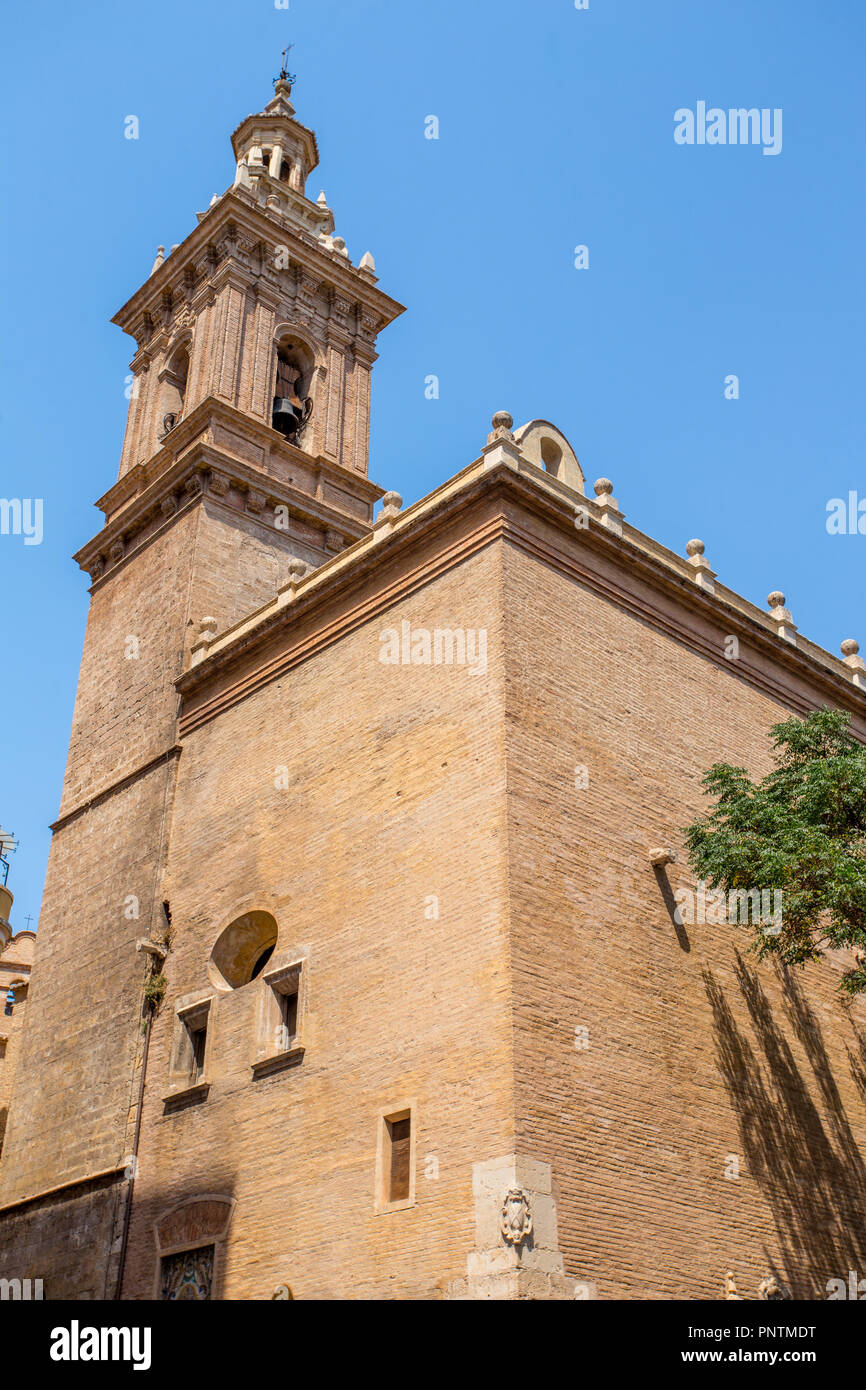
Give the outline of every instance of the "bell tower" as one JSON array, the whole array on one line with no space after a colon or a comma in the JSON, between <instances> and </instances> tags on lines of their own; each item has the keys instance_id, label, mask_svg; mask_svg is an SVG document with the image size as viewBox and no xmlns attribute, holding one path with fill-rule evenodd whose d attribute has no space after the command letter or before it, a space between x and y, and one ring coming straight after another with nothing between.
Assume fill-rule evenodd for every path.
<instances>
[{"instance_id":1,"label":"bell tower","mask_svg":"<svg viewBox=\"0 0 866 1390\"><path fill-rule=\"evenodd\" d=\"M307 179L318 163L317 137L297 120L291 100L292 80L284 70L264 111L243 120L231 137L236 166L233 184L198 219L198 228L166 257L161 246L150 277L113 320L135 339L132 396L117 485L103 500L110 523L133 493L138 494L205 439L223 455L253 466L259 485L247 474L237 479L255 514L266 517L281 502L300 523L307 544L318 522L321 560L361 534L371 522L372 504L381 493L368 479L370 383L378 332L403 310L379 290L372 256L368 253L354 266L323 192L315 203L305 195ZM103 572L112 555L91 545L82 552L83 564ZM202 471L222 481L210 458Z\"/></svg>"},{"instance_id":2,"label":"bell tower","mask_svg":"<svg viewBox=\"0 0 866 1390\"><path fill-rule=\"evenodd\" d=\"M0 1219L10 1267L37 1252L53 1297L112 1296L129 1205L130 1164L146 1052L143 997L150 950L173 928L164 882L178 765L183 755L177 686L201 633L223 633L269 599L291 579L327 562L371 531L374 504L384 493L368 476L370 384L378 334L403 308L380 290L370 254L354 264L323 194L313 202L304 191L319 158L315 135L295 118L291 78L283 69L266 109L243 120L233 134L234 176L182 243L158 254L149 276L113 319L135 341L130 404L117 481L98 502L105 524L75 557L93 584L59 817L54 824L36 949L29 1025L22 1040L20 1076L38 1078L38 1085L17 1088L0 1161Z\"/></svg>"}]
</instances>

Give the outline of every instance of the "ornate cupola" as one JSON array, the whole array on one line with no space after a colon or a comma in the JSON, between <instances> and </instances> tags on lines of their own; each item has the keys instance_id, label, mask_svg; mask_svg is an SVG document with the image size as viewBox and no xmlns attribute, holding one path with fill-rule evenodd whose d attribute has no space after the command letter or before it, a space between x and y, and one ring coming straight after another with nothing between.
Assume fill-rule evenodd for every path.
<instances>
[{"instance_id":1,"label":"ornate cupola","mask_svg":"<svg viewBox=\"0 0 866 1390\"><path fill-rule=\"evenodd\" d=\"M261 113L244 118L231 137L236 167L232 186L214 198L188 237L166 255L161 247L148 279L113 319L135 339L129 411L118 482L99 502L107 526L77 557L96 580L125 558L191 498L206 492L252 514L264 527L289 517L307 563L318 563L364 534L372 524L373 504L383 493L368 477L370 382L378 332L404 310L379 289L371 254L354 264L323 193L313 202L305 193L307 179L319 162L316 136L295 118L291 78L283 66L272 99Z\"/></svg>"}]
</instances>

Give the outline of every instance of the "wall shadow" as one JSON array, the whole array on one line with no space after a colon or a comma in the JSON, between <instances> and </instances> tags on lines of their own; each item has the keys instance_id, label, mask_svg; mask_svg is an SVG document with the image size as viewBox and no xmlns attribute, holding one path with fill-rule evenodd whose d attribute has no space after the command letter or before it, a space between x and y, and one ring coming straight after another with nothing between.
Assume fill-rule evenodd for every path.
<instances>
[{"instance_id":1,"label":"wall shadow","mask_svg":"<svg viewBox=\"0 0 866 1390\"><path fill-rule=\"evenodd\" d=\"M789 1285L795 1298L826 1299L829 1278L847 1279L849 1269L866 1276L866 1166L853 1134L833 1074L820 1026L793 971L779 969L786 1020L805 1052L822 1103L819 1111L755 971L736 953L736 979L751 1020L756 1048L738 1025L719 981L707 967L701 972L713 1014L717 1062L736 1113L745 1160L771 1210L782 1254L782 1269L775 1269L768 1253L768 1270Z\"/></svg>"},{"instance_id":2,"label":"wall shadow","mask_svg":"<svg viewBox=\"0 0 866 1390\"><path fill-rule=\"evenodd\" d=\"M680 948L688 954L691 950L690 940L684 926L678 919L677 914L678 910L676 900L665 870L659 866L654 865L654 873L670 919L675 931Z\"/></svg>"}]
</instances>

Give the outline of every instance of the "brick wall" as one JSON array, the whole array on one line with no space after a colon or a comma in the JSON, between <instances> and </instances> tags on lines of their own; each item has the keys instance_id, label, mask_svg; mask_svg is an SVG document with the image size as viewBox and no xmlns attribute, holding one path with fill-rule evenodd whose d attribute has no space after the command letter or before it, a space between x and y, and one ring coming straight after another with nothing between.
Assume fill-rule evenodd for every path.
<instances>
[{"instance_id":1,"label":"brick wall","mask_svg":"<svg viewBox=\"0 0 866 1390\"><path fill-rule=\"evenodd\" d=\"M166 965L169 993L154 1029L124 1297L150 1298L157 1265L152 1223L180 1198L210 1192L236 1198L222 1295L231 1298L267 1298L276 1284L289 1283L298 1298L439 1297L446 1281L466 1274L466 1254L474 1242L472 1163L512 1149L511 1026L506 952L501 629L498 554L491 548L234 707L187 738L180 766L167 886L177 936ZM217 997L212 1009L209 1094L205 1102L165 1113L175 1001L208 987L207 960L220 931L237 915L256 907L272 912L279 926L278 952L305 953L308 987L302 1064L254 1082L249 1057L261 980ZM477 677L462 667L388 667L379 662L379 632L405 619L415 627L487 628L488 672ZM409 1099L417 1104L416 1206L376 1215L374 1197L378 1113ZM288 769L288 790L275 789L275 771ZM438 921L424 916L431 896L438 897Z\"/></svg>"},{"instance_id":2,"label":"brick wall","mask_svg":"<svg viewBox=\"0 0 866 1390\"><path fill-rule=\"evenodd\" d=\"M846 1011L834 989L843 964L837 959L786 976L749 956L747 929L703 924L675 929L647 854L657 844L678 848L681 861L667 870L670 888L693 886L680 831L705 807L700 776L717 759L743 764L757 777L769 770L767 730L791 711L745 684L723 658L724 632L718 632L719 660L712 663L552 569L509 548L505 565L509 844L512 889L516 1100L520 1148L551 1163L559 1189L559 1231L568 1274L596 1282L600 1298L717 1298L730 1268L743 1295L754 1299L759 1280L772 1269L801 1297L826 1297L826 1279L866 1268L863 1087L864 1005ZM738 1155L740 1179L725 1178L727 1155ZM575 789L575 767L586 766L590 785ZM589 1049L576 1047L576 1028L588 1028Z\"/></svg>"}]
</instances>

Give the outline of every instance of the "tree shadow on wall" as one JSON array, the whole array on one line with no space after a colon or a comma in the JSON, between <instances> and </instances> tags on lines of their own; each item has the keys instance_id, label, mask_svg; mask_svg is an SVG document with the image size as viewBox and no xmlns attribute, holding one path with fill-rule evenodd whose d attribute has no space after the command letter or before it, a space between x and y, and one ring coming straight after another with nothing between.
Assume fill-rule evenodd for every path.
<instances>
[{"instance_id":1,"label":"tree shadow on wall","mask_svg":"<svg viewBox=\"0 0 866 1390\"><path fill-rule=\"evenodd\" d=\"M706 967L702 974L713 1013L718 1064L736 1113L746 1162L772 1212L782 1253L782 1269L771 1271L789 1284L795 1298L826 1299L829 1278L847 1279L849 1269L866 1274L866 1168L847 1119L817 1020L791 970L780 971L785 1015L805 1052L822 1102L822 1112L817 1108L755 971L737 954L736 976L761 1051L757 1052L739 1027L717 979Z\"/></svg>"}]
</instances>

